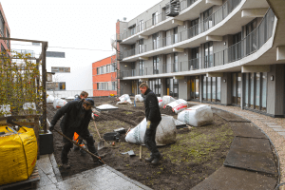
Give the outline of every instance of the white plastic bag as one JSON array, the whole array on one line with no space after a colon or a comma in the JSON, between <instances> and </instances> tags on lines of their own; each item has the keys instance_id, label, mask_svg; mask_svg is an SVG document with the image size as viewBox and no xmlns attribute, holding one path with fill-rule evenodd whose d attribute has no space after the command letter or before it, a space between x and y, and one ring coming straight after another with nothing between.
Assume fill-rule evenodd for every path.
<instances>
[{"instance_id":1,"label":"white plastic bag","mask_svg":"<svg viewBox=\"0 0 285 190\"><path fill-rule=\"evenodd\" d=\"M67 97L66 100L75 100L75 98L71 96L69 97Z\"/></svg>"},{"instance_id":2,"label":"white plastic bag","mask_svg":"<svg viewBox=\"0 0 285 190\"><path fill-rule=\"evenodd\" d=\"M172 97L170 96L163 96L162 99L163 100L161 104L160 103L161 108L163 108L168 104L176 100Z\"/></svg>"},{"instance_id":3,"label":"white plastic bag","mask_svg":"<svg viewBox=\"0 0 285 190\"><path fill-rule=\"evenodd\" d=\"M144 100L144 99L141 94L137 94L139 95L135 95L135 101L138 102L143 102Z\"/></svg>"},{"instance_id":4,"label":"white plastic bag","mask_svg":"<svg viewBox=\"0 0 285 190\"><path fill-rule=\"evenodd\" d=\"M186 109L187 107L187 103L186 101L182 99L179 99L175 101L168 104L166 105L169 106L172 108L173 112L177 113L176 114Z\"/></svg>"},{"instance_id":5,"label":"white plastic bag","mask_svg":"<svg viewBox=\"0 0 285 190\"><path fill-rule=\"evenodd\" d=\"M175 122L172 116L162 115L162 119L160 123L157 128L156 135L156 142L157 146L162 146L176 142L176 127ZM144 140L146 129L147 123L145 118L141 123L134 128L127 134L125 138L126 142L128 142L136 144L144 144Z\"/></svg>"},{"instance_id":6,"label":"white plastic bag","mask_svg":"<svg viewBox=\"0 0 285 190\"><path fill-rule=\"evenodd\" d=\"M26 110L36 110L36 104L33 102L27 102L23 104L23 109Z\"/></svg>"},{"instance_id":7,"label":"white plastic bag","mask_svg":"<svg viewBox=\"0 0 285 190\"><path fill-rule=\"evenodd\" d=\"M163 99L161 97L157 97L159 106L161 108L163 108Z\"/></svg>"},{"instance_id":8,"label":"white plastic bag","mask_svg":"<svg viewBox=\"0 0 285 190\"><path fill-rule=\"evenodd\" d=\"M103 111L106 110L114 110L119 108L109 104L103 104L99 106L97 106L98 109Z\"/></svg>"},{"instance_id":9,"label":"white plastic bag","mask_svg":"<svg viewBox=\"0 0 285 190\"><path fill-rule=\"evenodd\" d=\"M54 96L50 95L47 97L47 103L53 103L55 99Z\"/></svg>"},{"instance_id":10,"label":"white plastic bag","mask_svg":"<svg viewBox=\"0 0 285 190\"><path fill-rule=\"evenodd\" d=\"M187 109L178 114L178 115L177 119L190 125L196 127L208 124L212 122L213 120L213 113L211 109L211 106L205 105L196 105L198 106L194 106Z\"/></svg>"},{"instance_id":11,"label":"white plastic bag","mask_svg":"<svg viewBox=\"0 0 285 190\"><path fill-rule=\"evenodd\" d=\"M130 98L128 94L125 94L118 98L120 101L116 103L118 104L116 105L121 104L126 104L127 103L132 104L132 100L131 102Z\"/></svg>"},{"instance_id":12,"label":"white plastic bag","mask_svg":"<svg viewBox=\"0 0 285 190\"><path fill-rule=\"evenodd\" d=\"M62 107L69 102L65 101L67 100L59 99L55 99L53 103L54 110L55 109L57 109Z\"/></svg>"}]
</instances>

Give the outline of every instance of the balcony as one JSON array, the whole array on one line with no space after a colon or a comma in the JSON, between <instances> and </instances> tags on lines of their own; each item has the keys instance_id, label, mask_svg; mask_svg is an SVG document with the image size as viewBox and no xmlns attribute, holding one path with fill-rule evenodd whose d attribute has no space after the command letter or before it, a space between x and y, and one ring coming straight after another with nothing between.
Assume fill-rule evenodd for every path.
<instances>
[{"instance_id":1,"label":"balcony","mask_svg":"<svg viewBox=\"0 0 285 190\"><path fill-rule=\"evenodd\" d=\"M160 77L172 76L176 73L191 71L210 68L224 65L232 63L242 59L254 53L258 50L272 37L273 31L273 21L275 16L272 10L270 8L259 25L259 26L239 42L221 51L216 52L210 55L189 60L184 62L168 63L160 63L160 68L154 71L150 68L147 68L142 71L138 72L132 71L128 71L124 72L124 79L134 79L142 77L140 76L155 77Z\"/></svg>"},{"instance_id":2,"label":"balcony","mask_svg":"<svg viewBox=\"0 0 285 190\"><path fill-rule=\"evenodd\" d=\"M129 52L124 53L123 58L123 59L136 55L163 48L171 47L173 45L178 43L183 42L192 38L207 31L215 26L225 19L239 4L242 0L228 0L218 9L214 12L209 17L204 19L204 20L193 26L185 29L181 31L177 34L168 36L166 38L160 39L155 42L148 43L141 46L131 53ZM170 53L173 51L169 48L168 52L163 52L166 53ZM134 61L132 58L130 61ZM128 60L123 60L126 61Z\"/></svg>"},{"instance_id":3,"label":"balcony","mask_svg":"<svg viewBox=\"0 0 285 190\"><path fill-rule=\"evenodd\" d=\"M170 2L166 4L165 9L166 9L165 13L166 11L166 16L174 17L178 15L180 11L180 1L178 0L170 0Z\"/></svg>"}]
</instances>

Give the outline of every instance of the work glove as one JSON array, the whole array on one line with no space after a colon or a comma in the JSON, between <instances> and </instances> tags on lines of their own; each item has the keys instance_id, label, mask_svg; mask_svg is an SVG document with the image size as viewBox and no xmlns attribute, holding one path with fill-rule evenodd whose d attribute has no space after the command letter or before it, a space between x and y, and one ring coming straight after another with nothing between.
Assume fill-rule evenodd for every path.
<instances>
[{"instance_id":1,"label":"work glove","mask_svg":"<svg viewBox=\"0 0 285 190\"><path fill-rule=\"evenodd\" d=\"M49 127L49 130L52 131L54 130L54 125L51 124Z\"/></svg>"},{"instance_id":2,"label":"work glove","mask_svg":"<svg viewBox=\"0 0 285 190\"><path fill-rule=\"evenodd\" d=\"M147 129L149 129L151 124L151 121L147 121Z\"/></svg>"}]
</instances>

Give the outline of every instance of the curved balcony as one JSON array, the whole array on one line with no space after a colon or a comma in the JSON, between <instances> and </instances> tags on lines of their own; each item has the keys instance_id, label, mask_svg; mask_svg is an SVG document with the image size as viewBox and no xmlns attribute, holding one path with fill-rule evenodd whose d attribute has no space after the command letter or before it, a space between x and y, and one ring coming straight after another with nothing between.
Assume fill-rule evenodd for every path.
<instances>
[{"instance_id":1,"label":"curved balcony","mask_svg":"<svg viewBox=\"0 0 285 190\"><path fill-rule=\"evenodd\" d=\"M270 8L256 29L254 30L243 39L239 42L223 50L204 57L201 57L184 62L168 63L161 63L158 69L145 68L138 70L121 71L121 75L123 79L128 80L140 78L149 78L166 77L179 75L184 74L190 75L200 73L206 69L212 68L225 65L229 65L231 68L230 64L235 62L240 61L261 49L264 44L272 37L274 28L274 20L275 16L272 10Z\"/></svg>"},{"instance_id":2,"label":"curved balcony","mask_svg":"<svg viewBox=\"0 0 285 190\"><path fill-rule=\"evenodd\" d=\"M235 8L239 5L243 5L246 0L228 0L218 9L214 12L207 18L195 25L191 27L185 29L181 31L177 34L168 36L165 38L139 46L135 49L130 50L123 53L123 61L130 62L137 60L139 56L152 56L157 55L163 53L169 53L173 52L172 47L184 46L181 48L185 48L185 45L182 43L187 43L187 47L194 47L199 45L202 43L206 42L206 37L205 35L201 42L201 37L207 33L205 32L211 31L214 29L218 28L217 25L236 14L231 14ZM244 22L239 23L242 25L247 23L252 19L244 19ZM196 42L189 45L188 41L191 42L195 41ZM226 25L222 27L227 27Z\"/></svg>"}]
</instances>

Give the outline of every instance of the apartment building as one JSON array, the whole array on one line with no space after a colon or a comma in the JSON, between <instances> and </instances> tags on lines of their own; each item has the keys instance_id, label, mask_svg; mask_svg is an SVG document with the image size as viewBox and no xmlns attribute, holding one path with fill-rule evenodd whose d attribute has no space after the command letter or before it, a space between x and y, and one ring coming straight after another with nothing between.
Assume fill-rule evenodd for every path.
<instances>
[{"instance_id":1,"label":"apartment building","mask_svg":"<svg viewBox=\"0 0 285 190\"><path fill-rule=\"evenodd\" d=\"M285 15L281 13L285 7L284 1L280 0L164 0L142 13L128 22L118 21L116 25L117 57L118 77L120 81L120 86L125 86L119 90L119 94L139 94L138 86L142 81L147 82L150 87L158 96L169 95L187 100L203 102L211 104L232 105L275 117L283 117L285 114L284 103L285 80L284 76L285 68L285 39L283 34L285 26Z\"/></svg>"},{"instance_id":2,"label":"apartment building","mask_svg":"<svg viewBox=\"0 0 285 190\"><path fill-rule=\"evenodd\" d=\"M93 95L94 97L103 96L108 96L111 94L117 95L117 75L115 66L116 54L112 56L108 57L98 61L92 63L92 69L93 89Z\"/></svg>"},{"instance_id":3,"label":"apartment building","mask_svg":"<svg viewBox=\"0 0 285 190\"><path fill-rule=\"evenodd\" d=\"M6 17L2 6L0 2L0 35L1 37L5 37L10 38L10 30L8 22ZM9 50L10 50L11 44L10 46L10 41L6 40L1 40L0 38L1 52L3 52Z\"/></svg>"}]
</instances>

